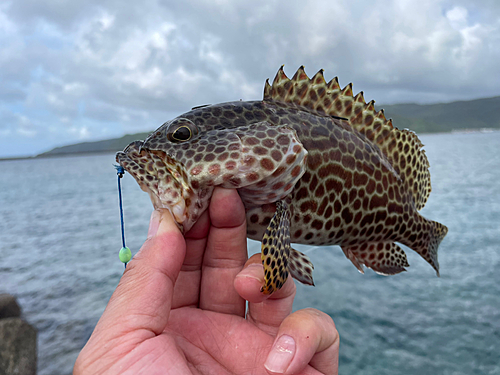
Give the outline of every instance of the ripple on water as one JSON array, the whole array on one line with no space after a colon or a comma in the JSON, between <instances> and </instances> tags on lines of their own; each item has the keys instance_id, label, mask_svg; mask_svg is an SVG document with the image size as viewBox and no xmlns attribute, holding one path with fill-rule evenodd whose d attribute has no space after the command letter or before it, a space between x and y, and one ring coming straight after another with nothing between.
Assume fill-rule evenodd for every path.
<instances>
[{"instance_id":1,"label":"ripple on water","mask_svg":"<svg viewBox=\"0 0 500 375\"><path fill-rule=\"evenodd\" d=\"M500 254L498 242L500 229L500 132L485 134L456 134L426 135L421 137L431 164L433 192L422 214L447 225L450 232L440 248L441 277L437 278L429 265L409 249L408 256L411 266L407 272L393 277L383 277L368 271L362 276L344 256L339 247L311 248L303 245L296 248L308 253L315 265L316 288L299 286L295 309L313 306L332 315L341 336L340 372L347 374L500 374L498 347L500 340ZM39 334L39 374L69 374L78 353L90 335L122 273L123 266L116 257L121 244L113 154L62 158L12 161L0 163L4 186L0 191L0 269L3 290L18 294L26 318L37 327ZM126 175L123 181L127 246L136 251L145 239L151 208L148 196L142 192L132 178ZM257 243L250 242L250 252L260 251Z\"/></svg>"}]
</instances>

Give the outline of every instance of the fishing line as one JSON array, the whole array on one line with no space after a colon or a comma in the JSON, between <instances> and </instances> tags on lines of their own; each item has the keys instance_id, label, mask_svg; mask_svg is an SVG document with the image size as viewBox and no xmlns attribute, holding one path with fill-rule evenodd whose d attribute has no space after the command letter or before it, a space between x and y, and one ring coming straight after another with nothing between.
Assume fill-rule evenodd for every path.
<instances>
[{"instance_id":1,"label":"fishing line","mask_svg":"<svg viewBox=\"0 0 500 375\"><path fill-rule=\"evenodd\" d=\"M309 248L308 249L304 249L303 252L305 254L311 253L321 248L320 246L309 246ZM334 245L329 245L332 246L336 246ZM328 247L327 245L326 247Z\"/></svg>"},{"instance_id":2,"label":"fishing line","mask_svg":"<svg viewBox=\"0 0 500 375\"><path fill-rule=\"evenodd\" d=\"M124 224L124 220L122 200L121 187L121 179L124 175L125 171L123 167L119 165L114 165L117 172L118 178L118 185L119 201L120 217L121 225L122 247L119 253L119 257L120 261L124 263L125 267L132 257L131 250L127 247L125 243Z\"/></svg>"}]
</instances>

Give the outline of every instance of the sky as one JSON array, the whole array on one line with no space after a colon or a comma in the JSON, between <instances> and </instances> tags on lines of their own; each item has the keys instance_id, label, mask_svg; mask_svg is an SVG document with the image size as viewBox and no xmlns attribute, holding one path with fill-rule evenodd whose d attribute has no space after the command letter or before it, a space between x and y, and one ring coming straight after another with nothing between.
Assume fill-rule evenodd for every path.
<instances>
[{"instance_id":1,"label":"sky","mask_svg":"<svg viewBox=\"0 0 500 375\"><path fill-rule=\"evenodd\" d=\"M272 79L282 64L289 78L303 64L310 77L323 67L326 80L338 76L341 86L352 82L355 93L362 90L367 100L375 99L378 104L446 102L500 96L500 0L333 0L319 1L156 0L12 0L2 0L0 6L0 157L31 156L67 144L113 138L132 133L150 131L195 106L237 100L261 100L265 79Z\"/></svg>"}]
</instances>

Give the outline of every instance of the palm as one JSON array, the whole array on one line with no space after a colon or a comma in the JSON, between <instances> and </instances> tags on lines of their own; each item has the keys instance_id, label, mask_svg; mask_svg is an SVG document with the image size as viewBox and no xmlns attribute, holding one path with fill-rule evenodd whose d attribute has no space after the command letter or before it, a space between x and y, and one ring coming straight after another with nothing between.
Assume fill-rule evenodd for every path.
<instances>
[{"instance_id":1,"label":"palm","mask_svg":"<svg viewBox=\"0 0 500 375\"><path fill-rule=\"evenodd\" d=\"M263 364L275 338L243 318L232 315L216 313L192 308L181 308L172 311L169 324L163 333L143 343L134 354L139 362L141 368L151 370L156 369L160 372L167 368L171 368L171 374L179 374L181 369L190 369L193 373L208 374L268 374L264 369ZM161 359L154 363L150 362L151 355ZM172 367L173 361L177 364ZM171 352L166 355L166 351Z\"/></svg>"},{"instance_id":2,"label":"palm","mask_svg":"<svg viewBox=\"0 0 500 375\"><path fill-rule=\"evenodd\" d=\"M170 367L172 375L181 373L181 369L189 370L194 373L225 374L261 373L267 374L263 366L281 321L291 313L295 289L292 279L279 293L268 300L259 292L263 281L245 277L235 278L247 260L246 239L246 230L241 229L246 225L244 219L225 216L223 222L217 222L217 213L211 212L212 220L207 215L199 220L197 224L185 237L186 253L174 289L170 315L163 330L153 329L155 334L143 343L133 352L141 368L155 369L161 372ZM265 310L277 301L277 296L280 303L280 315L270 314ZM166 289L151 295L149 299L154 299L156 294L168 294L168 283L163 283ZM248 316L245 316L246 308L246 300L238 293L255 302L249 304ZM174 357L177 365L171 367ZM151 357L159 359L151 363ZM239 212L234 211L236 217Z\"/></svg>"},{"instance_id":3,"label":"palm","mask_svg":"<svg viewBox=\"0 0 500 375\"><path fill-rule=\"evenodd\" d=\"M245 215L241 201L236 193L215 189L210 208L184 238L178 230L169 214L163 215L155 236L148 240L130 263L87 345L82 351L75 365L74 373L187 374L267 374L264 364L276 338L285 324L299 339L291 367L306 371L301 373L320 374L306 363L320 369L333 369L332 355L337 356L338 343L335 328L329 317L314 310L301 310L291 315L295 289L294 281L289 278L282 289L267 298L260 291L264 276L259 255L248 260L245 270L241 271L247 260ZM227 207L235 208L228 212Z\"/></svg>"}]
</instances>

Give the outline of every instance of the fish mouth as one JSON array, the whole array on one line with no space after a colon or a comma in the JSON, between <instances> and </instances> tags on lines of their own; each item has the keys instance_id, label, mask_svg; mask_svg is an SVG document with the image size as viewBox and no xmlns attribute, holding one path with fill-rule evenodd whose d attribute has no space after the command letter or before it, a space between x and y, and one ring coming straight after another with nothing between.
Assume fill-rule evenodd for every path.
<instances>
[{"instance_id":1,"label":"fish mouth","mask_svg":"<svg viewBox=\"0 0 500 375\"><path fill-rule=\"evenodd\" d=\"M138 183L142 190L148 193L155 209L168 209L181 229L188 218L188 212L187 207L192 196L193 192L184 165L162 151L150 150L143 147L144 142L140 141L136 141L129 144L123 151L116 154L116 160L127 172L131 174Z\"/></svg>"}]
</instances>

